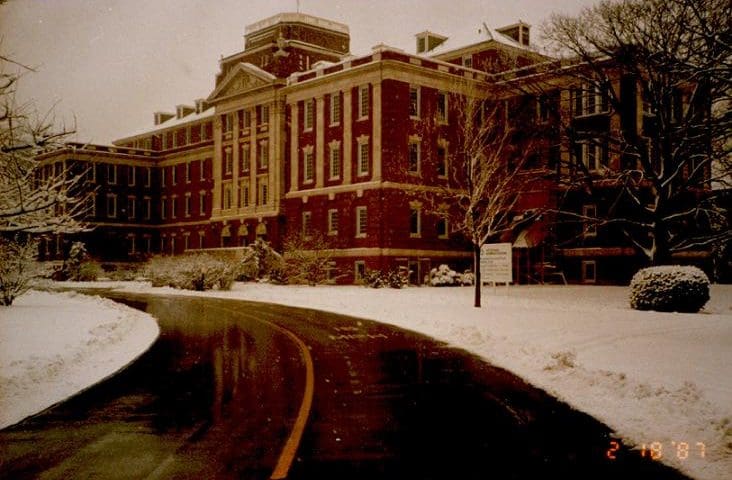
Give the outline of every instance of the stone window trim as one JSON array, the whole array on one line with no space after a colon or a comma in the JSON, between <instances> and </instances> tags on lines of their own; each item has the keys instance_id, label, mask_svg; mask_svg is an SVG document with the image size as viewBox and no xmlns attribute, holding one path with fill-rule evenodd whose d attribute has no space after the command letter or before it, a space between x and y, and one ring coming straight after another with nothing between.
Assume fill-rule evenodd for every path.
<instances>
[{"instance_id":1,"label":"stone window trim","mask_svg":"<svg viewBox=\"0 0 732 480\"><path fill-rule=\"evenodd\" d=\"M314 147L311 145L307 145L302 147L303 157L303 183L306 184L313 183L315 179L314 152Z\"/></svg>"},{"instance_id":2,"label":"stone window trim","mask_svg":"<svg viewBox=\"0 0 732 480\"><path fill-rule=\"evenodd\" d=\"M337 140L334 140L329 143L329 180L339 180L341 177L342 163L340 147L341 146L341 142Z\"/></svg>"},{"instance_id":3,"label":"stone window trim","mask_svg":"<svg viewBox=\"0 0 732 480\"><path fill-rule=\"evenodd\" d=\"M357 154L358 152L357 165L357 176L361 177L368 176L370 169L369 167L370 161L369 136L365 135L362 135L356 138L358 147Z\"/></svg>"},{"instance_id":4,"label":"stone window trim","mask_svg":"<svg viewBox=\"0 0 732 480\"><path fill-rule=\"evenodd\" d=\"M355 209L356 230L355 235L356 238L367 238L368 215L368 211L366 206L357 206Z\"/></svg>"},{"instance_id":5,"label":"stone window trim","mask_svg":"<svg viewBox=\"0 0 732 480\"><path fill-rule=\"evenodd\" d=\"M357 111L358 113L357 120L367 120L369 116L370 97L369 84L366 84L358 86L358 90L357 100L358 98Z\"/></svg>"}]
</instances>

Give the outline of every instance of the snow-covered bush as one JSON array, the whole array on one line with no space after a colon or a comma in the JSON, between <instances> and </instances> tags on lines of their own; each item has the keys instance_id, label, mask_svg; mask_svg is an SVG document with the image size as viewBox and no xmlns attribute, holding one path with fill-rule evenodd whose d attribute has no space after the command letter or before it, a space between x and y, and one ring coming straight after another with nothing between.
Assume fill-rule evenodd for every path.
<instances>
[{"instance_id":1,"label":"snow-covered bush","mask_svg":"<svg viewBox=\"0 0 732 480\"><path fill-rule=\"evenodd\" d=\"M463 286L469 286L474 285L475 281L475 277L473 273L469 270L467 270L463 273L462 278L462 282L461 282Z\"/></svg>"},{"instance_id":2,"label":"snow-covered bush","mask_svg":"<svg viewBox=\"0 0 732 480\"><path fill-rule=\"evenodd\" d=\"M237 280L247 281L261 279L269 279L274 273L276 277L283 268L284 262L281 255L277 252L264 240L258 239L255 242L248 246L243 258L240 263L238 270Z\"/></svg>"},{"instance_id":3,"label":"snow-covered bush","mask_svg":"<svg viewBox=\"0 0 732 480\"><path fill-rule=\"evenodd\" d=\"M445 264L441 264L438 268L433 268L430 272L430 285L435 286L458 286L462 284L462 275L451 269Z\"/></svg>"},{"instance_id":4,"label":"snow-covered bush","mask_svg":"<svg viewBox=\"0 0 732 480\"><path fill-rule=\"evenodd\" d=\"M26 292L30 287L32 280L43 275L44 270L36 261L38 246L37 242L29 239L9 239L0 237L0 306L10 306L16 298Z\"/></svg>"},{"instance_id":5,"label":"snow-covered bush","mask_svg":"<svg viewBox=\"0 0 732 480\"><path fill-rule=\"evenodd\" d=\"M61 273L56 278L64 280L66 279L74 281L80 281L80 276L81 266L90 258L83 242L79 242L77 241L72 244L69 251L68 258L65 259Z\"/></svg>"},{"instance_id":6,"label":"snow-covered bush","mask_svg":"<svg viewBox=\"0 0 732 480\"><path fill-rule=\"evenodd\" d=\"M395 269L385 272L374 270L367 271L363 280L363 284L368 287L375 288L391 287L390 288L400 289L407 286L409 281L408 274Z\"/></svg>"},{"instance_id":7,"label":"snow-covered bush","mask_svg":"<svg viewBox=\"0 0 732 480\"><path fill-rule=\"evenodd\" d=\"M665 266L651 267L639 270L632 278L630 288L630 304L633 309L642 310L651 310L668 312L673 311L692 313L698 312L706 303L709 299L709 279L703 271L696 267L675 265L673 266Z\"/></svg>"},{"instance_id":8,"label":"snow-covered bush","mask_svg":"<svg viewBox=\"0 0 732 480\"><path fill-rule=\"evenodd\" d=\"M238 274L237 265L218 259L206 254L197 254L177 257L155 257L148 263L147 275L153 286L169 286L174 288L200 291L213 289L226 290L230 289Z\"/></svg>"}]
</instances>

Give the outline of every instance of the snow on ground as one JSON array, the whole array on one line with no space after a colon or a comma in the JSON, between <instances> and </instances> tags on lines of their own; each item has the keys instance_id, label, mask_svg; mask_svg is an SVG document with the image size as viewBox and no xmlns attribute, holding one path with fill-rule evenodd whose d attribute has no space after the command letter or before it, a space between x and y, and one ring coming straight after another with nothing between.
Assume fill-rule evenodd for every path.
<instances>
[{"instance_id":1,"label":"snow on ground","mask_svg":"<svg viewBox=\"0 0 732 480\"><path fill-rule=\"evenodd\" d=\"M710 301L701 314L685 314L634 311L628 307L628 287L574 286L520 286L484 288L483 309L472 308L472 288L444 288L370 289L355 286L337 287L276 286L256 283L236 284L231 292L184 292L166 288L150 288L148 283L130 283L104 284L134 291L236 298L312 308L377 320L424 333L475 353L496 365L503 367L610 426L624 441L638 446L658 442L663 445L663 461L700 480L728 478L732 469L732 286L713 285ZM671 442L688 444L690 448L687 459ZM704 459L698 441L705 445Z\"/></svg>"},{"instance_id":2,"label":"snow on ground","mask_svg":"<svg viewBox=\"0 0 732 480\"><path fill-rule=\"evenodd\" d=\"M147 349L158 336L159 330L156 321L147 314L104 299L71 293L52 293L32 291L20 297L9 307L0 307L0 428L11 425L52 405L100 381L122 368Z\"/></svg>"}]
</instances>

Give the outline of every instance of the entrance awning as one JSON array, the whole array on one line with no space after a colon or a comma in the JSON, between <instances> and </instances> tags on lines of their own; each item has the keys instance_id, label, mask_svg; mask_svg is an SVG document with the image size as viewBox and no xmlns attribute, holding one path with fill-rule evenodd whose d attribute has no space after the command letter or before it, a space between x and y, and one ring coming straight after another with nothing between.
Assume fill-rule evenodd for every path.
<instances>
[{"instance_id":1,"label":"entrance awning","mask_svg":"<svg viewBox=\"0 0 732 480\"><path fill-rule=\"evenodd\" d=\"M513 243L513 248L533 248L541 245L546 237L547 233L544 222L536 222L520 231Z\"/></svg>"}]
</instances>

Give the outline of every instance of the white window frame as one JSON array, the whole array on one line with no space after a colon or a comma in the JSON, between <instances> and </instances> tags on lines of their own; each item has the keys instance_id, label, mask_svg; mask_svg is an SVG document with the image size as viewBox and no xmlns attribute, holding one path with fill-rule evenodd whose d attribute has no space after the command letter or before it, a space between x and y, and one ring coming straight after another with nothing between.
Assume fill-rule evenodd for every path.
<instances>
[{"instance_id":1,"label":"white window frame","mask_svg":"<svg viewBox=\"0 0 732 480\"><path fill-rule=\"evenodd\" d=\"M251 148L249 143L244 143L241 147L241 152L242 172L250 172L250 164L251 160L250 156L251 152Z\"/></svg>"},{"instance_id":2,"label":"white window frame","mask_svg":"<svg viewBox=\"0 0 732 480\"><path fill-rule=\"evenodd\" d=\"M224 150L224 174L228 175L233 173L233 154L230 147L226 147Z\"/></svg>"},{"instance_id":3,"label":"white window frame","mask_svg":"<svg viewBox=\"0 0 732 480\"><path fill-rule=\"evenodd\" d=\"M303 147L303 183L313 183L315 178L315 165L313 147L311 146Z\"/></svg>"},{"instance_id":4,"label":"white window frame","mask_svg":"<svg viewBox=\"0 0 732 480\"><path fill-rule=\"evenodd\" d=\"M177 218L177 195L171 195L170 199L171 201L171 219L173 219Z\"/></svg>"},{"instance_id":5,"label":"white window frame","mask_svg":"<svg viewBox=\"0 0 732 480\"><path fill-rule=\"evenodd\" d=\"M191 183L191 162L186 160L185 165L185 182L187 183Z\"/></svg>"},{"instance_id":6,"label":"white window frame","mask_svg":"<svg viewBox=\"0 0 732 480\"><path fill-rule=\"evenodd\" d=\"M152 181L152 171L151 167L146 167L146 173L145 182L144 186L148 188L151 187Z\"/></svg>"},{"instance_id":7,"label":"white window frame","mask_svg":"<svg viewBox=\"0 0 732 480\"><path fill-rule=\"evenodd\" d=\"M260 106L261 124L264 125L269 123L270 110L268 104L263 104Z\"/></svg>"},{"instance_id":8,"label":"white window frame","mask_svg":"<svg viewBox=\"0 0 732 480\"><path fill-rule=\"evenodd\" d=\"M327 231L328 235L333 236L338 234L338 224L339 220L338 216L339 212L338 209L329 209L328 212L327 223L328 221L327 227Z\"/></svg>"},{"instance_id":9,"label":"white window frame","mask_svg":"<svg viewBox=\"0 0 732 480\"><path fill-rule=\"evenodd\" d=\"M583 205L582 211L582 215L585 219L583 225L583 237L597 237L597 225L593 222L586 220L588 218L597 218L597 206L594 204Z\"/></svg>"},{"instance_id":10,"label":"white window frame","mask_svg":"<svg viewBox=\"0 0 732 480\"><path fill-rule=\"evenodd\" d=\"M587 284L595 284L597 280L597 264L596 260L583 260L581 266L582 283ZM592 266L592 272L593 274L591 278L588 275L588 267Z\"/></svg>"},{"instance_id":11,"label":"white window frame","mask_svg":"<svg viewBox=\"0 0 732 480\"><path fill-rule=\"evenodd\" d=\"M302 228L301 232L304 239L308 239L311 237L312 229L312 211L302 211Z\"/></svg>"},{"instance_id":12,"label":"white window frame","mask_svg":"<svg viewBox=\"0 0 732 480\"><path fill-rule=\"evenodd\" d=\"M167 201L167 197L163 196L162 196L160 201L161 207L161 219L166 219Z\"/></svg>"},{"instance_id":13,"label":"white window frame","mask_svg":"<svg viewBox=\"0 0 732 480\"><path fill-rule=\"evenodd\" d=\"M419 175L421 172L421 139L414 137L410 137L408 147L408 154L407 159L408 163L407 168L409 174L415 175ZM412 157L413 147L416 154L416 169L412 169Z\"/></svg>"},{"instance_id":14,"label":"white window frame","mask_svg":"<svg viewBox=\"0 0 732 480\"><path fill-rule=\"evenodd\" d=\"M258 168L263 170L268 169L269 163L269 144L268 140L262 140L259 142L258 157Z\"/></svg>"},{"instance_id":15,"label":"white window frame","mask_svg":"<svg viewBox=\"0 0 732 480\"><path fill-rule=\"evenodd\" d=\"M128 168L128 186L135 186L136 184L136 166L134 165L129 165Z\"/></svg>"},{"instance_id":16,"label":"white window frame","mask_svg":"<svg viewBox=\"0 0 732 480\"><path fill-rule=\"evenodd\" d=\"M362 136L357 139L358 147L357 154L358 152L357 167L357 176L361 177L369 175L370 165L370 157L369 140L367 136Z\"/></svg>"},{"instance_id":17,"label":"white window frame","mask_svg":"<svg viewBox=\"0 0 732 480\"><path fill-rule=\"evenodd\" d=\"M177 170L176 165L171 165L171 183L173 186L177 185Z\"/></svg>"},{"instance_id":18,"label":"white window frame","mask_svg":"<svg viewBox=\"0 0 732 480\"><path fill-rule=\"evenodd\" d=\"M199 216L204 216L206 211L206 204L205 206L206 198L206 191L202 190L200 191L199 192Z\"/></svg>"},{"instance_id":19,"label":"white window frame","mask_svg":"<svg viewBox=\"0 0 732 480\"><path fill-rule=\"evenodd\" d=\"M581 142L581 160L584 166L591 172L602 171L607 167L603 164L605 155L605 148L599 139L593 139L591 140ZM594 157L594 165L590 166L590 159Z\"/></svg>"},{"instance_id":20,"label":"white window frame","mask_svg":"<svg viewBox=\"0 0 732 480\"><path fill-rule=\"evenodd\" d=\"M223 192L222 193L222 209L227 210L231 209L233 206L233 199L232 186L230 181L222 185Z\"/></svg>"},{"instance_id":21,"label":"white window frame","mask_svg":"<svg viewBox=\"0 0 732 480\"><path fill-rule=\"evenodd\" d=\"M341 102L340 91L329 94L329 116L330 126L336 126L340 124L341 110Z\"/></svg>"},{"instance_id":22,"label":"white window frame","mask_svg":"<svg viewBox=\"0 0 732 480\"><path fill-rule=\"evenodd\" d=\"M186 192L184 196L184 216L186 217L190 217L191 215L191 192Z\"/></svg>"},{"instance_id":23,"label":"white window frame","mask_svg":"<svg viewBox=\"0 0 732 480\"><path fill-rule=\"evenodd\" d=\"M315 103L314 99L309 99L304 101L303 124L303 131L310 131L313 129L315 118Z\"/></svg>"},{"instance_id":24,"label":"white window frame","mask_svg":"<svg viewBox=\"0 0 732 480\"><path fill-rule=\"evenodd\" d=\"M329 156L329 180L339 180L341 176L341 161L340 146L340 142L336 141L330 143Z\"/></svg>"},{"instance_id":25,"label":"white window frame","mask_svg":"<svg viewBox=\"0 0 732 480\"><path fill-rule=\"evenodd\" d=\"M145 215L144 216L145 220L150 220L152 216L152 202L151 197L147 196L146 196L144 197L143 198L143 202Z\"/></svg>"},{"instance_id":26,"label":"white window frame","mask_svg":"<svg viewBox=\"0 0 732 480\"><path fill-rule=\"evenodd\" d=\"M421 219L421 207L410 207L409 226L410 238L421 238L421 234L422 230L421 228L422 224ZM412 230L412 217L416 211L416 232Z\"/></svg>"},{"instance_id":27,"label":"white window frame","mask_svg":"<svg viewBox=\"0 0 732 480\"><path fill-rule=\"evenodd\" d=\"M355 238L367 238L368 216L368 212L366 206L357 206L355 209L356 231Z\"/></svg>"},{"instance_id":28,"label":"white window frame","mask_svg":"<svg viewBox=\"0 0 732 480\"><path fill-rule=\"evenodd\" d=\"M268 199L268 186L267 182L260 178L259 182L258 195L258 201L259 205L267 205Z\"/></svg>"},{"instance_id":29,"label":"white window frame","mask_svg":"<svg viewBox=\"0 0 732 480\"><path fill-rule=\"evenodd\" d=\"M420 86L409 84L409 117L412 119L416 119L420 118L421 114L421 90Z\"/></svg>"},{"instance_id":30,"label":"white window frame","mask_svg":"<svg viewBox=\"0 0 732 480\"><path fill-rule=\"evenodd\" d=\"M243 181L242 183L241 181L240 194L240 201L241 207L248 207L249 205L249 182L247 181Z\"/></svg>"},{"instance_id":31,"label":"white window frame","mask_svg":"<svg viewBox=\"0 0 732 480\"><path fill-rule=\"evenodd\" d=\"M205 180L205 159L200 159L200 167L199 178L201 181Z\"/></svg>"},{"instance_id":32,"label":"white window frame","mask_svg":"<svg viewBox=\"0 0 732 480\"><path fill-rule=\"evenodd\" d=\"M368 119L369 108L370 104L369 85L368 84L358 86L358 120L363 120Z\"/></svg>"},{"instance_id":33,"label":"white window frame","mask_svg":"<svg viewBox=\"0 0 732 480\"><path fill-rule=\"evenodd\" d=\"M464 67L469 68L473 68L472 61L472 54L466 54L464 55L463 55L461 60L463 68Z\"/></svg>"},{"instance_id":34,"label":"white window frame","mask_svg":"<svg viewBox=\"0 0 732 480\"><path fill-rule=\"evenodd\" d=\"M447 178L449 170L449 163L448 159L449 145L446 141L438 141L438 145L435 152L436 158L436 164L437 166L436 171L438 178ZM441 174L439 171L439 167L441 163L444 171L445 172ZM441 149L444 153L444 157L442 160L439 153Z\"/></svg>"}]
</instances>

